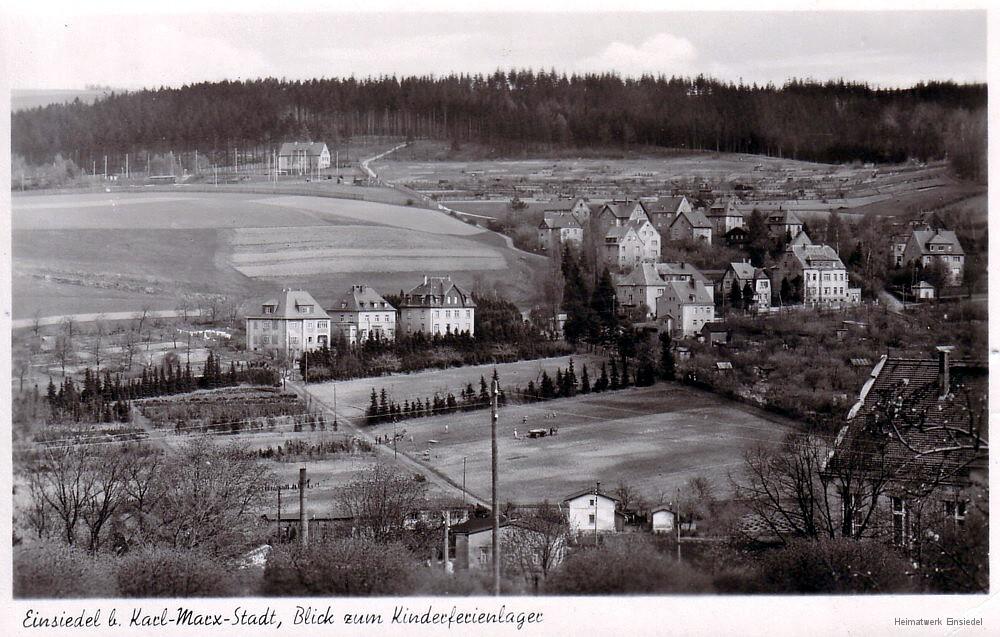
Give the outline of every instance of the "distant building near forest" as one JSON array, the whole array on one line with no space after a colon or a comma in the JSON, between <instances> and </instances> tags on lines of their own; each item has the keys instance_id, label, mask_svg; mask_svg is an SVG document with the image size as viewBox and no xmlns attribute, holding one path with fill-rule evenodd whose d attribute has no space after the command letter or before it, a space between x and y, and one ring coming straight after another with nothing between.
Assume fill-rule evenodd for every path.
<instances>
[{"instance_id":1,"label":"distant building near forest","mask_svg":"<svg viewBox=\"0 0 1000 637\"><path fill-rule=\"evenodd\" d=\"M352 285L351 289L343 296L326 305L332 321L332 328L342 333L349 344L353 345L365 342L370 339L391 341L395 339L396 331L396 309L391 305L374 289L365 285Z\"/></svg>"},{"instance_id":2,"label":"distant building near forest","mask_svg":"<svg viewBox=\"0 0 1000 637\"><path fill-rule=\"evenodd\" d=\"M575 214L568 211L545 211L541 222L538 227L538 241L539 249L546 251L553 249L558 249L561 245L570 244L581 245L583 241L583 227Z\"/></svg>"},{"instance_id":3,"label":"distant building near forest","mask_svg":"<svg viewBox=\"0 0 1000 637\"><path fill-rule=\"evenodd\" d=\"M705 216L711 224L713 235L717 237L724 237L727 233L736 228L742 228L745 224L743 213L737 207L735 200L731 198L722 198L713 202Z\"/></svg>"},{"instance_id":4,"label":"distant building near forest","mask_svg":"<svg viewBox=\"0 0 1000 637\"><path fill-rule=\"evenodd\" d=\"M567 508L567 516L571 533L575 534L598 533L614 533L620 531L624 528L624 516L616 511L618 500L600 491L598 487L576 493L566 498L563 502Z\"/></svg>"},{"instance_id":5,"label":"distant building near forest","mask_svg":"<svg viewBox=\"0 0 1000 637\"><path fill-rule=\"evenodd\" d=\"M645 203L645 207L654 226L661 235L667 234L671 225L679 213L686 212L690 212L693 208L686 196L670 197L662 196Z\"/></svg>"},{"instance_id":6,"label":"distant building near forest","mask_svg":"<svg viewBox=\"0 0 1000 637\"><path fill-rule=\"evenodd\" d=\"M246 330L247 350L252 351L271 351L296 357L303 352L317 349L330 342L330 317L309 293L303 290L284 289L279 297L264 302L258 315L246 316Z\"/></svg>"},{"instance_id":7,"label":"distant building near forest","mask_svg":"<svg viewBox=\"0 0 1000 637\"><path fill-rule=\"evenodd\" d=\"M458 334L466 332L474 337L475 304L470 294L452 282L451 277L432 277L424 276L423 282L404 294L400 303L398 320L399 330L406 334L420 332L430 335Z\"/></svg>"},{"instance_id":8,"label":"distant building near forest","mask_svg":"<svg viewBox=\"0 0 1000 637\"><path fill-rule=\"evenodd\" d=\"M300 174L307 174L314 171L327 168L331 165L329 149L325 143L319 142L286 142L281 145L278 154L278 170L283 173Z\"/></svg>"}]
</instances>

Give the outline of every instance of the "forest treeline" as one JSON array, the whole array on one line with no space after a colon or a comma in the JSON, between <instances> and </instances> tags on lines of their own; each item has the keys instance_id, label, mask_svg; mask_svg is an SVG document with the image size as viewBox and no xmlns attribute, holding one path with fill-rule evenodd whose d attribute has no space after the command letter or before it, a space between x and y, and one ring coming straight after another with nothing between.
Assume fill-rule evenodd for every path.
<instances>
[{"instance_id":1,"label":"forest treeline","mask_svg":"<svg viewBox=\"0 0 1000 637\"><path fill-rule=\"evenodd\" d=\"M987 85L928 82L903 89L879 89L860 83L791 80L782 86L733 84L705 78L623 77L613 73L573 75L525 70L497 71L489 75L313 79L306 81L275 79L214 82L113 94L90 104L76 102L15 112L12 116L12 149L33 163L50 162L58 153L79 163L97 153L162 150L216 152L252 145L275 145L284 140L310 138L330 143L357 135L391 135L486 144L504 153L549 147L651 146L765 154L813 161L895 161L949 157L962 175L985 179Z\"/></svg>"}]
</instances>

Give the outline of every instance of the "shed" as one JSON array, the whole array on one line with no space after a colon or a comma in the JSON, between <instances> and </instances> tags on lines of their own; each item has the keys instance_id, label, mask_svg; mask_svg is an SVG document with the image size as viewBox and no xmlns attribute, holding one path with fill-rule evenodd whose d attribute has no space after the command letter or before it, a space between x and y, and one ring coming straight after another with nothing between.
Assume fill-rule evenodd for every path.
<instances>
[{"instance_id":1,"label":"shed","mask_svg":"<svg viewBox=\"0 0 1000 637\"><path fill-rule=\"evenodd\" d=\"M665 506L661 506L651 512L652 522L652 533L669 533L674 532L676 525L676 512L669 507Z\"/></svg>"}]
</instances>

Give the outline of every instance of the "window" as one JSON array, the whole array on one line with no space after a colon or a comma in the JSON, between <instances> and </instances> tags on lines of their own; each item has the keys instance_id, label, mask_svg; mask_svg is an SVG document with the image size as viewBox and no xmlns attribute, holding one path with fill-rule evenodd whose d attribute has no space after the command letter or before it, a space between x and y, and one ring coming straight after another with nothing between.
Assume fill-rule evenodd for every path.
<instances>
[{"instance_id":1,"label":"window","mask_svg":"<svg viewBox=\"0 0 1000 637\"><path fill-rule=\"evenodd\" d=\"M487 546L479 547L479 554L478 558L480 564L487 564L490 560L490 548Z\"/></svg>"},{"instance_id":2,"label":"window","mask_svg":"<svg viewBox=\"0 0 1000 637\"><path fill-rule=\"evenodd\" d=\"M947 519L952 521L959 526L964 526L966 511L966 502L944 501L943 503L945 515Z\"/></svg>"},{"instance_id":3,"label":"window","mask_svg":"<svg viewBox=\"0 0 1000 637\"><path fill-rule=\"evenodd\" d=\"M279 328L279 321L277 320L272 320L271 324L271 328L275 330Z\"/></svg>"},{"instance_id":4,"label":"window","mask_svg":"<svg viewBox=\"0 0 1000 637\"><path fill-rule=\"evenodd\" d=\"M471 310L466 310L466 318L471 318Z\"/></svg>"},{"instance_id":5,"label":"window","mask_svg":"<svg viewBox=\"0 0 1000 637\"><path fill-rule=\"evenodd\" d=\"M594 506L596 505L596 501L594 498L590 498L592 499L589 499L589 506Z\"/></svg>"},{"instance_id":6,"label":"window","mask_svg":"<svg viewBox=\"0 0 1000 637\"><path fill-rule=\"evenodd\" d=\"M897 497L890 497L891 502L893 523L893 543L899 547L909 542L910 536L909 511L908 503L905 499Z\"/></svg>"},{"instance_id":7,"label":"window","mask_svg":"<svg viewBox=\"0 0 1000 637\"><path fill-rule=\"evenodd\" d=\"M265 345L269 345L270 343L270 338L268 335L264 335L263 337L262 335L262 344Z\"/></svg>"},{"instance_id":8,"label":"window","mask_svg":"<svg viewBox=\"0 0 1000 637\"><path fill-rule=\"evenodd\" d=\"M863 522L863 513L861 509L863 504L862 499L858 496L843 489L841 493L843 506L842 515L842 532L845 537L857 537L861 530L861 526Z\"/></svg>"},{"instance_id":9,"label":"window","mask_svg":"<svg viewBox=\"0 0 1000 637\"><path fill-rule=\"evenodd\" d=\"M588 522L592 525L595 524L595 514L589 514Z\"/></svg>"},{"instance_id":10,"label":"window","mask_svg":"<svg viewBox=\"0 0 1000 637\"><path fill-rule=\"evenodd\" d=\"M318 321L317 324L317 329L327 329L328 325L327 321Z\"/></svg>"},{"instance_id":11,"label":"window","mask_svg":"<svg viewBox=\"0 0 1000 637\"><path fill-rule=\"evenodd\" d=\"M298 337L292 336L290 336L289 339L289 343L292 344L298 344Z\"/></svg>"}]
</instances>

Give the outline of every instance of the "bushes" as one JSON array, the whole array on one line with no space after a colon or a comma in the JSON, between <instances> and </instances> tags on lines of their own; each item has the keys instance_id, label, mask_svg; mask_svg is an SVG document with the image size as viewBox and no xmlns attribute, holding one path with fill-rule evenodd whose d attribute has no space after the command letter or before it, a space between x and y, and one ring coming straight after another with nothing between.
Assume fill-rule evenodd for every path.
<instances>
[{"instance_id":1,"label":"bushes","mask_svg":"<svg viewBox=\"0 0 1000 637\"><path fill-rule=\"evenodd\" d=\"M272 551L265 569L262 593L268 596L378 596L407 594L414 590L418 565L412 555L399 543L382 544L365 538L348 538L314 542L305 547L295 544L278 546Z\"/></svg>"},{"instance_id":2,"label":"bushes","mask_svg":"<svg viewBox=\"0 0 1000 637\"><path fill-rule=\"evenodd\" d=\"M635 594L709 592L710 583L707 577L657 551L648 537L625 538L611 538L604 546L593 548L581 548L569 556L556 571L551 574L545 584L545 591L551 594L585 595L590 594Z\"/></svg>"},{"instance_id":3,"label":"bushes","mask_svg":"<svg viewBox=\"0 0 1000 637\"><path fill-rule=\"evenodd\" d=\"M909 574L910 564L890 547L878 542L841 538L836 539L802 540L792 542L788 547L765 554L759 566L759 580L763 589L773 593L817 594L856 593L898 593L911 592L915 589Z\"/></svg>"},{"instance_id":4,"label":"bushes","mask_svg":"<svg viewBox=\"0 0 1000 637\"><path fill-rule=\"evenodd\" d=\"M96 598L117 596L112 562L105 558L95 557L80 549L61 543L41 543L30 546L15 547L13 554L13 594L15 598Z\"/></svg>"},{"instance_id":5,"label":"bushes","mask_svg":"<svg viewBox=\"0 0 1000 637\"><path fill-rule=\"evenodd\" d=\"M116 575L119 594L123 597L206 597L235 595L238 591L234 580L229 574L231 568L220 563L210 556L197 551L160 547L151 547L126 555L120 562Z\"/></svg>"}]
</instances>

